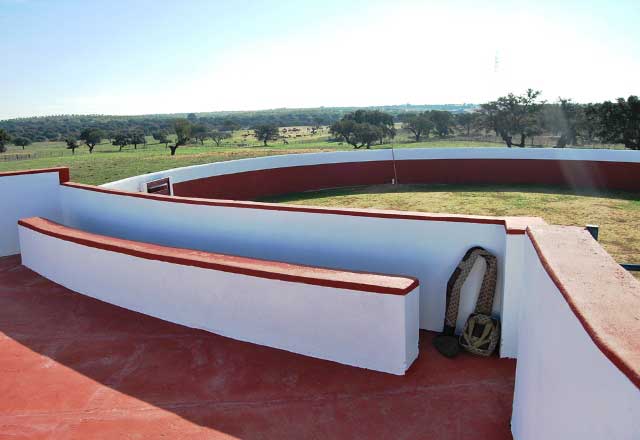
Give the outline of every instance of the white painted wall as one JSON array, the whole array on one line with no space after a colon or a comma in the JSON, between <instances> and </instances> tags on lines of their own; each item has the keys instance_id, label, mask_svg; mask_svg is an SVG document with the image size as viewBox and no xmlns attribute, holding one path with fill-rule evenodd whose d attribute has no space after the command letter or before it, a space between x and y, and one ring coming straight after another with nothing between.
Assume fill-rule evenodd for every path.
<instances>
[{"instance_id":1,"label":"white painted wall","mask_svg":"<svg viewBox=\"0 0 640 440\"><path fill-rule=\"evenodd\" d=\"M640 152L628 150L594 149L550 148L515 148L493 147L470 147L468 148L423 148L417 149L403 148L394 150L395 160L440 159L516 159L590 161L625 162L640 162Z\"/></svg>"},{"instance_id":2,"label":"white painted wall","mask_svg":"<svg viewBox=\"0 0 640 440\"><path fill-rule=\"evenodd\" d=\"M131 191L141 191L141 185L149 181L171 176L172 184L213 176L268 169L324 164L377 161L392 160L392 154L390 148L389 150L349 151L319 153L277 155L264 157L243 159L177 168L128 178L102 185L107 188Z\"/></svg>"},{"instance_id":3,"label":"white painted wall","mask_svg":"<svg viewBox=\"0 0 640 440\"><path fill-rule=\"evenodd\" d=\"M394 156L396 160L439 159L526 159L549 160L572 160L626 162L640 162L640 152L633 151L602 149L585 149L523 148L471 147L469 148L409 148L357 151L281 155L258 158L244 159L185 167L172 169L129 178L104 184L103 187L132 191L140 191L143 183L160 178L172 177L172 184L212 176L275 168L324 164L392 160Z\"/></svg>"},{"instance_id":4,"label":"white painted wall","mask_svg":"<svg viewBox=\"0 0 640 440\"><path fill-rule=\"evenodd\" d=\"M59 198L59 171L53 171L48 173L26 174L7 176L0 176L0 257L20 253L17 223L19 219L34 216L41 216L56 221L60 221L61 217Z\"/></svg>"},{"instance_id":5,"label":"white painted wall","mask_svg":"<svg viewBox=\"0 0 640 440\"><path fill-rule=\"evenodd\" d=\"M440 332L444 319L446 283L467 249L473 246L483 246L498 257L499 272L503 272L505 255L505 228L500 225L454 222L375 218L341 215L185 204L116 195L63 186L61 190L64 224L84 230L127 239L236 255L339 269L413 276L420 280L420 327ZM475 306L475 296L483 273L477 267L464 287L458 325L460 329ZM494 312L498 316L502 307L503 279L499 277Z\"/></svg>"},{"instance_id":6,"label":"white painted wall","mask_svg":"<svg viewBox=\"0 0 640 440\"><path fill-rule=\"evenodd\" d=\"M395 374L403 374L418 355L418 291L414 290L406 295L380 294L268 279L145 259L77 244L42 234L24 227L19 227L23 264L51 280L77 292L126 308L180 324L202 329L233 338L345 364Z\"/></svg>"},{"instance_id":7,"label":"white painted wall","mask_svg":"<svg viewBox=\"0 0 640 440\"><path fill-rule=\"evenodd\" d=\"M524 249L525 272L521 304L518 358L512 422L512 430L515 440L562 440L569 439L592 440L634 440L640 437L640 394L636 386L600 351L571 310L561 294L542 266L529 239Z\"/></svg>"},{"instance_id":8,"label":"white painted wall","mask_svg":"<svg viewBox=\"0 0 640 440\"><path fill-rule=\"evenodd\" d=\"M518 358L518 339L523 291L530 287L525 284L524 277L527 269L524 260L524 248L528 241L527 235L506 235L506 254L504 270L502 272L504 285L502 289L506 292L503 296L501 330L507 336L501 338L500 353L502 357Z\"/></svg>"}]
</instances>

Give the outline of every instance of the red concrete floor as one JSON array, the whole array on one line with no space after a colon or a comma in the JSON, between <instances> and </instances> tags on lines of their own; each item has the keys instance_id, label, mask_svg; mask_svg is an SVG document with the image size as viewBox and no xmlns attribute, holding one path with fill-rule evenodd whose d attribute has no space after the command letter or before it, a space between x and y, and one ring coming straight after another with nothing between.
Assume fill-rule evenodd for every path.
<instances>
[{"instance_id":1,"label":"red concrete floor","mask_svg":"<svg viewBox=\"0 0 640 440\"><path fill-rule=\"evenodd\" d=\"M139 439L144 438L341 439L509 439L515 361L474 357L464 354L453 360L442 358L431 348L432 333L422 332L420 357L404 377L368 371L233 340L159 320L76 294L39 276L19 264L19 257L0 258L0 439Z\"/></svg>"}]
</instances>

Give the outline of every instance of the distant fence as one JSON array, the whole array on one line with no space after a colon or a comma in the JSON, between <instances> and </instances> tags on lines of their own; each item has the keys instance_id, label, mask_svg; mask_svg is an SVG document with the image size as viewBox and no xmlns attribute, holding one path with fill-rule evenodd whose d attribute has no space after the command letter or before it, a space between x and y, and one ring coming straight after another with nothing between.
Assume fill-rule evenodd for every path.
<instances>
[{"instance_id":1,"label":"distant fence","mask_svg":"<svg viewBox=\"0 0 640 440\"><path fill-rule=\"evenodd\" d=\"M63 157L74 155L74 153L70 150L65 148L61 148L57 150L37 151L25 152L18 150L11 151L6 153L0 154L0 162L27 160L42 158ZM90 154L87 148L83 144L76 149L75 155L81 155ZM162 144L150 144L142 144L138 145L137 150L145 149L152 145L154 146ZM118 148L109 143L97 144L97 147L106 146ZM132 146L128 145L124 151L133 150ZM95 150L95 152L103 152L105 151Z\"/></svg>"},{"instance_id":2,"label":"distant fence","mask_svg":"<svg viewBox=\"0 0 640 440\"><path fill-rule=\"evenodd\" d=\"M59 151L25 152L25 153L16 152L12 152L0 154L0 162L4 162L26 160L42 158L58 157L69 156L73 154L70 150L62 149ZM81 153L77 152L75 154L88 154L88 152Z\"/></svg>"}]
</instances>

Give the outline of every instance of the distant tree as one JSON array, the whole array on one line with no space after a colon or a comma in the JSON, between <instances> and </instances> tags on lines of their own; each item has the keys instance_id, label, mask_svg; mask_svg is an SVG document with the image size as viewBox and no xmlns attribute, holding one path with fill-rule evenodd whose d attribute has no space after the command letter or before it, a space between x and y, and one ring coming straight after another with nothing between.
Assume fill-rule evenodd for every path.
<instances>
[{"instance_id":1,"label":"distant tree","mask_svg":"<svg viewBox=\"0 0 640 440\"><path fill-rule=\"evenodd\" d=\"M518 146L524 147L527 135L540 123L537 114L542 107L543 103L536 101L541 92L528 89L525 94L517 96L512 93L499 98L495 101L481 105L480 112L483 126L496 132L510 149L513 144L513 137L519 135L521 140Z\"/></svg>"},{"instance_id":2,"label":"distant tree","mask_svg":"<svg viewBox=\"0 0 640 440\"><path fill-rule=\"evenodd\" d=\"M323 124L323 121L321 117L315 116L311 118L313 122L312 127L312 134L316 134L317 131L320 130Z\"/></svg>"},{"instance_id":3,"label":"distant tree","mask_svg":"<svg viewBox=\"0 0 640 440\"><path fill-rule=\"evenodd\" d=\"M447 111L436 110L432 110L430 113L430 118L434 125L435 132L437 133L439 137L444 137L450 134L454 125L454 119L453 114Z\"/></svg>"},{"instance_id":4,"label":"distant tree","mask_svg":"<svg viewBox=\"0 0 640 440\"><path fill-rule=\"evenodd\" d=\"M166 149L170 141L166 130L161 130L153 133L153 137L158 143L162 143L165 144Z\"/></svg>"},{"instance_id":5,"label":"distant tree","mask_svg":"<svg viewBox=\"0 0 640 440\"><path fill-rule=\"evenodd\" d=\"M356 135L356 128L358 124L354 120L348 119L342 119L335 122L330 126L330 132L336 137L343 140L356 149L360 148L363 145L359 145L359 140Z\"/></svg>"},{"instance_id":6,"label":"distant tree","mask_svg":"<svg viewBox=\"0 0 640 440\"><path fill-rule=\"evenodd\" d=\"M330 130L332 134L342 139L350 145L352 145L355 149L359 149L363 147L370 148L372 144L382 136L382 130L378 127L372 124L366 123L360 123L347 119L343 119L331 125Z\"/></svg>"},{"instance_id":7,"label":"distant tree","mask_svg":"<svg viewBox=\"0 0 640 440\"><path fill-rule=\"evenodd\" d=\"M9 135L4 129L0 129L0 153L5 152L6 150L6 143L7 143L12 139Z\"/></svg>"},{"instance_id":8,"label":"distant tree","mask_svg":"<svg viewBox=\"0 0 640 440\"><path fill-rule=\"evenodd\" d=\"M135 131L129 135L129 143L134 145L134 149L137 149L137 145L142 144L146 144L146 138L143 131Z\"/></svg>"},{"instance_id":9,"label":"distant tree","mask_svg":"<svg viewBox=\"0 0 640 440\"><path fill-rule=\"evenodd\" d=\"M122 151L123 147L124 147L130 143L130 141L129 136L125 133L121 132L116 134L115 135L112 144L115 146L119 146L119 151Z\"/></svg>"},{"instance_id":10,"label":"distant tree","mask_svg":"<svg viewBox=\"0 0 640 440\"><path fill-rule=\"evenodd\" d=\"M204 140L209 137L209 128L204 124L197 124L192 126L191 131L191 136L198 141L203 145L204 144Z\"/></svg>"},{"instance_id":11,"label":"distant tree","mask_svg":"<svg viewBox=\"0 0 640 440\"><path fill-rule=\"evenodd\" d=\"M253 134L257 140L264 142L264 146L267 146L268 141L273 140L277 140L279 135L279 129L276 125L270 124L263 124L257 126L253 128Z\"/></svg>"},{"instance_id":12,"label":"distant tree","mask_svg":"<svg viewBox=\"0 0 640 440\"><path fill-rule=\"evenodd\" d=\"M176 134L176 140L175 145L169 147L171 151L171 156L175 155L176 150L181 146L185 145L189 142L191 138L191 134L192 124L185 118L175 120L173 124L174 130Z\"/></svg>"},{"instance_id":13,"label":"distant tree","mask_svg":"<svg viewBox=\"0 0 640 440\"><path fill-rule=\"evenodd\" d=\"M378 139L380 144L384 143L384 139L389 138L391 139L395 137L396 132L394 124L393 116L390 114L376 110L358 110L351 115L351 116L356 122L361 123L369 124L377 128ZM364 130L363 133L367 133L367 130ZM368 130L371 130L370 126Z\"/></svg>"},{"instance_id":14,"label":"distant tree","mask_svg":"<svg viewBox=\"0 0 640 440\"><path fill-rule=\"evenodd\" d=\"M232 132L235 131L239 130L241 127L238 123L231 119L225 119L222 123L220 127L222 131Z\"/></svg>"},{"instance_id":15,"label":"distant tree","mask_svg":"<svg viewBox=\"0 0 640 440\"><path fill-rule=\"evenodd\" d=\"M82 131L79 137L79 139L85 142L89 149L89 152L92 153L95 146L102 140L103 134L102 130L95 128L87 128Z\"/></svg>"},{"instance_id":16,"label":"distant tree","mask_svg":"<svg viewBox=\"0 0 640 440\"><path fill-rule=\"evenodd\" d=\"M530 141L530 145L533 146L534 144L534 138L543 134L544 133L544 129L541 122L538 124L533 124L526 128L525 131L526 137L528 137Z\"/></svg>"},{"instance_id":17,"label":"distant tree","mask_svg":"<svg viewBox=\"0 0 640 440\"><path fill-rule=\"evenodd\" d=\"M310 129L311 129L311 134L314 135L321 129L322 125L322 123L321 118L315 117L313 117L312 120L313 122Z\"/></svg>"},{"instance_id":18,"label":"distant tree","mask_svg":"<svg viewBox=\"0 0 640 440\"><path fill-rule=\"evenodd\" d=\"M24 151L25 147L31 144L31 140L25 137L17 137L13 139L12 143L17 146L21 146Z\"/></svg>"},{"instance_id":19,"label":"distant tree","mask_svg":"<svg viewBox=\"0 0 640 440\"><path fill-rule=\"evenodd\" d=\"M39 136L43 136L46 140L51 141L55 141L59 139L60 135L59 133L54 130L47 128L43 128L45 129L41 130Z\"/></svg>"},{"instance_id":20,"label":"distant tree","mask_svg":"<svg viewBox=\"0 0 640 440\"><path fill-rule=\"evenodd\" d=\"M68 138L64 140L67 146L66 148L72 150L72 154L75 154L75 149L79 147L79 146L75 138L71 137Z\"/></svg>"},{"instance_id":21,"label":"distant tree","mask_svg":"<svg viewBox=\"0 0 640 440\"><path fill-rule=\"evenodd\" d=\"M407 115L403 116L403 128L407 129L412 133L414 137L416 142L419 142L423 135L428 139L430 131L435 127L429 116L429 112L423 112L421 113L414 113Z\"/></svg>"},{"instance_id":22,"label":"distant tree","mask_svg":"<svg viewBox=\"0 0 640 440\"><path fill-rule=\"evenodd\" d=\"M627 148L635 150L640 150L640 100L637 96L631 95L628 99L620 98L615 102L606 101L599 106L599 113L600 119L599 130L599 136L604 142L621 143Z\"/></svg>"},{"instance_id":23,"label":"distant tree","mask_svg":"<svg viewBox=\"0 0 640 440\"><path fill-rule=\"evenodd\" d=\"M361 147L363 146L370 150L371 145L376 141L383 142L383 139L387 136L384 130L381 126L368 123L361 123L356 125L355 132L356 137L359 142Z\"/></svg>"},{"instance_id":24,"label":"distant tree","mask_svg":"<svg viewBox=\"0 0 640 440\"><path fill-rule=\"evenodd\" d=\"M113 130L109 130L105 132L105 139L112 143L116 136L117 132Z\"/></svg>"},{"instance_id":25,"label":"distant tree","mask_svg":"<svg viewBox=\"0 0 640 440\"><path fill-rule=\"evenodd\" d=\"M601 104L590 103L581 108L580 116L578 120L577 129L584 141L591 144L600 130L601 120L601 113L600 108Z\"/></svg>"},{"instance_id":26,"label":"distant tree","mask_svg":"<svg viewBox=\"0 0 640 440\"><path fill-rule=\"evenodd\" d=\"M557 140L556 147L563 148L567 145L574 145L577 143L578 121L581 111L580 106L569 99L565 99L559 98L559 111L558 113L559 117L557 122L560 133L561 133L559 139Z\"/></svg>"},{"instance_id":27,"label":"distant tree","mask_svg":"<svg viewBox=\"0 0 640 440\"><path fill-rule=\"evenodd\" d=\"M455 118L457 124L462 127L465 131L467 137L470 137L471 130L474 126L478 117L478 114L474 112L464 112L462 113L458 113Z\"/></svg>"},{"instance_id":28,"label":"distant tree","mask_svg":"<svg viewBox=\"0 0 640 440\"><path fill-rule=\"evenodd\" d=\"M191 124L195 124L197 122L198 118L198 116L194 113L190 113L187 115L187 119Z\"/></svg>"},{"instance_id":29,"label":"distant tree","mask_svg":"<svg viewBox=\"0 0 640 440\"><path fill-rule=\"evenodd\" d=\"M230 133L224 132L217 130L213 130L209 132L208 137L209 137L213 140L217 147L220 147L222 141L231 137Z\"/></svg>"},{"instance_id":30,"label":"distant tree","mask_svg":"<svg viewBox=\"0 0 640 440\"><path fill-rule=\"evenodd\" d=\"M386 113L378 111L358 110L355 112L346 114L340 120L333 123L330 127L330 132L335 136L342 139L356 149L364 147L369 149L376 140L383 142L386 137L395 137L395 130L392 116Z\"/></svg>"}]
</instances>

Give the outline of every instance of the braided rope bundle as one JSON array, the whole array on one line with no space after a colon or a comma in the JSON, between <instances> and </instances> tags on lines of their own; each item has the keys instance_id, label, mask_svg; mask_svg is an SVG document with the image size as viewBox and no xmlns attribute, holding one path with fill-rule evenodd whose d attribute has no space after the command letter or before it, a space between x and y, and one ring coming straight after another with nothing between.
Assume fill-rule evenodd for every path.
<instances>
[{"instance_id":1,"label":"braided rope bundle","mask_svg":"<svg viewBox=\"0 0 640 440\"><path fill-rule=\"evenodd\" d=\"M435 347L445 356L452 357L456 355L460 346L472 353L484 356L491 355L499 343L500 327L499 321L491 317L497 279L497 258L481 247L475 247L468 250L448 281L447 286L445 322L443 333L434 340ZM486 269L476 304L474 313L468 319L459 340L455 339L455 330L459 307L461 290L472 269L478 258L484 259L486 263Z\"/></svg>"}]
</instances>

